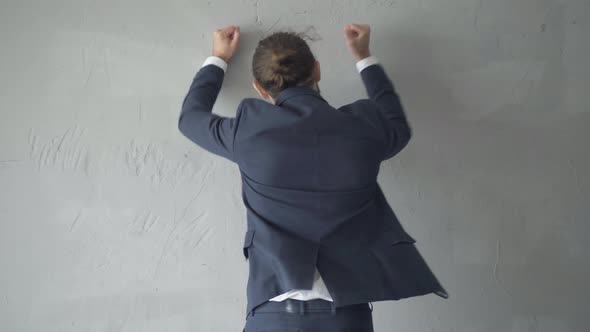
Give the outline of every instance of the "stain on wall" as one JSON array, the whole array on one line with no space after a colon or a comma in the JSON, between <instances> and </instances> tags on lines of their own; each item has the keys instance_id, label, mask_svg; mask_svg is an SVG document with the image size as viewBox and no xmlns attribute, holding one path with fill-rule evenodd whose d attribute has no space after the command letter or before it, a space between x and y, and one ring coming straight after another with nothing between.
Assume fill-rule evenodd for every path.
<instances>
[{"instance_id":1,"label":"stain on wall","mask_svg":"<svg viewBox=\"0 0 590 332\"><path fill-rule=\"evenodd\" d=\"M474 331L586 331L590 249L590 154L590 104L587 97L590 80L590 2L583 0L520 0L272 1L268 0L212 1L77 1L3 0L0 15L0 201L0 331L217 331L242 330L247 267L240 252L246 220L237 167L193 145L176 130L182 100L194 75L210 52L212 31L228 24L240 25L242 33L241 49L231 61L213 112L231 117L242 98L257 96L251 85L251 58L258 39L278 30L306 31L322 69L321 92L334 107L367 97L343 38L343 25L351 22L372 24L372 49L394 81L414 130L414 138L403 152L382 164L379 182L405 228L418 240L416 244L451 295L448 301L427 297L374 303L375 331L380 331Z\"/></svg>"}]
</instances>

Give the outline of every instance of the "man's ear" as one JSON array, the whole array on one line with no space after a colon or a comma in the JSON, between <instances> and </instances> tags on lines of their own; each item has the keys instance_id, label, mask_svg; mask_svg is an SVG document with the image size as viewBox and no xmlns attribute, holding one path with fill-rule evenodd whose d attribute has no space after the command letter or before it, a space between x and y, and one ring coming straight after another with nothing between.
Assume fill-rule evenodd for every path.
<instances>
[{"instance_id":1,"label":"man's ear","mask_svg":"<svg viewBox=\"0 0 590 332\"><path fill-rule=\"evenodd\" d=\"M275 101L261 86L257 80L253 80L252 84L254 88L257 92L261 98L272 104L276 103L275 102Z\"/></svg>"},{"instance_id":2,"label":"man's ear","mask_svg":"<svg viewBox=\"0 0 590 332\"><path fill-rule=\"evenodd\" d=\"M316 60L312 74L314 81L319 82L321 79L321 74L320 65L319 61Z\"/></svg>"},{"instance_id":3,"label":"man's ear","mask_svg":"<svg viewBox=\"0 0 590 332\"><path fill-rule=\"evenodd\" d=\"M262 88L257 80L253 80L252 84L254 88L262 99L269 99L269 96L267 92Z\"/></svg>"}]
</instances>

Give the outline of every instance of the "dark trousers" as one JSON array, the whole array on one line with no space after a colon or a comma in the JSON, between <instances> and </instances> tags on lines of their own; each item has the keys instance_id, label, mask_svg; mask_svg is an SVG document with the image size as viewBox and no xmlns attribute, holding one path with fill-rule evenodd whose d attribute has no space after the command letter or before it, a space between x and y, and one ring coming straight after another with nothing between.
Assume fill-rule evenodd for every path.
<instances>
[{"instance_id":1,"label":"dark trousers","mask_svg":"<svg viewBox=\"0 0 590 332\"><path fill-rule=\"evenodd\" d=\"M292 299L287 299L280 302L268 301L256 307L246 318L246 325L242 332L261 332L265 331L286 332L340 332L344 331L357 332L374 332L373 328L372 313L373 309L370 303L355 304L336 308L332 302L319 299L304 301Z\"/></svg>"}]
</instances>

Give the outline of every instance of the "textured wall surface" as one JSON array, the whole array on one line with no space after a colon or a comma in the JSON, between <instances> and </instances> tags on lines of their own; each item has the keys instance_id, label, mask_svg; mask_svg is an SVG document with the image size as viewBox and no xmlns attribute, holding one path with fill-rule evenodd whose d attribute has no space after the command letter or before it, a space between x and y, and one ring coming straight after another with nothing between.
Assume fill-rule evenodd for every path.
<instances>
[{"instance_id":1,"label":"textured wall surface","mask_svg":"<svg viewBox=\"0 0 590 332\"><path fill-rule=\"evenodd\" d=\"M587 331L590 302L590 211L590 101L590 2L586 0L479 0L316 1L83 0L0 0L0 314L0 331L241 331L244 321L247 267L241 252L245 222L237 166L203 151L178 133L177 120L183 98L196 71L211 51L212 30L232 24L242 27L241 51L231 60L214 112L232 116L241 98L257 96L251 85L250 62L256 42L265 34L282 29L306 31L317 40L309 43L322 65L321 94L336 107L367 96L344 43L342 26L351 22L372 24L372 53L380 59L400 93L414 130L414 138L402 153L382 164L379 181L403 225L417 240L416 245L449 292L448 301L432 295L374 304L375 331Z\"/></svg>"}]
</instances>

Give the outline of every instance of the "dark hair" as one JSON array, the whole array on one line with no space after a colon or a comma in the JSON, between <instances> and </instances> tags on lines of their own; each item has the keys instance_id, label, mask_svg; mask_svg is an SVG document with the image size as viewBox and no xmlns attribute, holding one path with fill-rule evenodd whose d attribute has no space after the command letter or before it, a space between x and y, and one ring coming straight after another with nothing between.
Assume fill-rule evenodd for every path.
<instances>
[{"instance_id":1,"label":"dark hair","mask_svg":"<svg viewBox=\"0 0 590 332\"><path fill-rule=\"evenodd\" d=\"M303 33L299 33L284 31L278 31L259 41L254 53L252 61L252 72L254 77L267 92L275 99L279 92L289 87L296 86L304 86L313 84L312 73L314 66L316 60L308 45L302 36L308 36Z\"/></svg>"}]
</instances>

